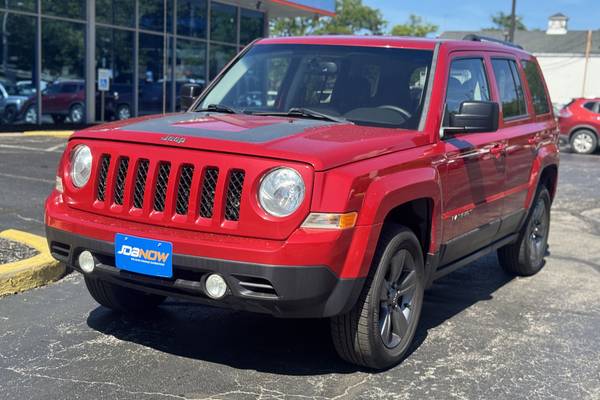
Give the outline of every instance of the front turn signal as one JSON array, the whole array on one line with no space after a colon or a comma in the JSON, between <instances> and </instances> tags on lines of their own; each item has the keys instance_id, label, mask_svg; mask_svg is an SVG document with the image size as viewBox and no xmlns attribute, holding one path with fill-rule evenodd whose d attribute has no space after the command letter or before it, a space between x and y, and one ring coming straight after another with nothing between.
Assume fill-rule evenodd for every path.
<instances>
[{"instance_id":1,"label":"front turn signal","mask_svg":"<svg viewBox=\"0 0 600 400\"><path fill-rule=\"evenodd\" d=\"M358 214L357 212L352 212L343 214L331 213L310 213L302 225L302 228L313 229L336 229L340 230L352 228L356 225Z\"/></svg>"}]
</instances>

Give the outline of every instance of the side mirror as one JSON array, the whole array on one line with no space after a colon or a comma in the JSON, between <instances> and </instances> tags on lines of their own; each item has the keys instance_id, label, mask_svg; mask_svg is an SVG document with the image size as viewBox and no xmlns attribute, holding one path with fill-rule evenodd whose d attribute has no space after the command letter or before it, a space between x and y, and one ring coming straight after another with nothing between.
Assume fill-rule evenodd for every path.
<instances>
[{"instance_id":1,"label":"side mirror","mask_svg":"<svg viewBox=\"0 0 600 400\"><path fill-rule=\"evenodd\" d=\"M182 110L187 110L195 101L199 97L203 90L205 86L198 84L193 83L183 84L180 90L180 102Z\"/></svg>"},{"instance_id":2,"label":"side mirror","mask_svg":"<svg viewBox=\"0 0 600 400\"><path fill-rule=\"evenodd\" d=\"M444 132L453 134L460 133L469 133L494 132L498 130L499 116L499 103L483 101L466 101L460 104L459 113L451 113L449 116L449 126L444 128Z\"/></svg>"}]
</instances>

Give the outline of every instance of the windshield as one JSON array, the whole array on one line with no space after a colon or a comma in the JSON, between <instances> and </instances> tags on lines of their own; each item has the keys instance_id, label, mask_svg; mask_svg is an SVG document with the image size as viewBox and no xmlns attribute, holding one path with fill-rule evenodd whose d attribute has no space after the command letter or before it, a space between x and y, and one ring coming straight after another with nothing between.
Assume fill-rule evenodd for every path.
<instances>
[{"instance_id":1,"label":"windshield","mask_svg":"<svg viewBox=\"0 0 600 400\"><path fill-rule=\"evenodd\" d=\"M400 127L406 129L417 129L421 115L432 59L432 51L422 50L339 46L275 44L255 46L232 66L200 103L196 110L203 110L218 106L245 113L275 115L294 113L299 115L298 110L308 110L312 113L301 113L305 117L315 117L315 113L347 120L360 125Z\"/></svg>"}]
</instances>

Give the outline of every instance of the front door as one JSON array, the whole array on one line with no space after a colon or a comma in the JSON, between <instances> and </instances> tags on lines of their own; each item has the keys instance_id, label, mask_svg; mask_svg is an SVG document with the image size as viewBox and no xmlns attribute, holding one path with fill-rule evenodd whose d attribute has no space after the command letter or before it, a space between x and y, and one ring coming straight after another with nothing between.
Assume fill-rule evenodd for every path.
<instances>
[{"instance_id":1,"label":"front door","mask_svg":"<svg viewBox=\"0 0 600 400\"><path fill-rule=\"evenodd\" d=\"M446 166L443 191L443 217L444 221L442 265L450 263L483 248L494 240L499 229L503 203L502 194L505 177L505 163L504 150L506 143L498 138L497 132L444 135L443 142ZM448 75L446 94L445 124L450 113L457 113L463 101L491 101L492 97L488 78L489 64L484 57L467 52L453 54Z\"/></svg>"}]
</instances>

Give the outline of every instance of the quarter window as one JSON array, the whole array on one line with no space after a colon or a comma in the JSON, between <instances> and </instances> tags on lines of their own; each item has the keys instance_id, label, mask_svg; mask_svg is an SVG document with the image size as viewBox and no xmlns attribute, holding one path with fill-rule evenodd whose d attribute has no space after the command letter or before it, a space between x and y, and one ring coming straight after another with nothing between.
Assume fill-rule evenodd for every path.
<instances>
[{"instance_id":1,"label":"quarter window","mask_svg":"<svg viewBox=\"0 0 600 400\"><path fill-rule=\"evenodd\" d=\"M515 61L504 59L493 59L492 64L501 100L504 119L512 118L526 115L527 113L525 98L522 85Z\"/></svg>"},{"instance_id":2,"label":"quarter window","mask_svg":"<svg viewBox=\"0 0 600 400\"><path fill-rule=\"evenodd\" d=\"M464 101L489 101L490 99L488 82L486 76L483 60L478 58L471 59L457 59L452 62L450 70L450 75L447 88L446 103L448 112L459 112L460 106Z\"/></svg>"},{"instance_id":3,"label":"quarter window","mask_svg":"<svg viewBox=\"0 0 600 400\"><path fill-rule=\"evenodd\" d=\"M550 111L549 106L548 97L539 71L535 63L528 61L522 61L522 65L525 73L526 80L530 90L534 108L536 115L546 114Z\"/></svg>"}]
</instances>

